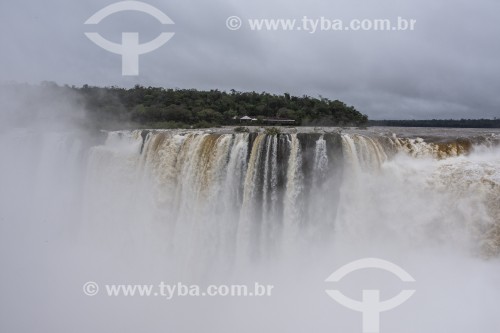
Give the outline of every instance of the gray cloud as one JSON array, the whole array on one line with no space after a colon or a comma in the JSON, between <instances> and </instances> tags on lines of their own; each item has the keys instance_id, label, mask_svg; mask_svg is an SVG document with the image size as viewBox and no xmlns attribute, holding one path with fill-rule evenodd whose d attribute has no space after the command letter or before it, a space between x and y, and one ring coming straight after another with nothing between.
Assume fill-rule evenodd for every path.
<instances>
[{"instance_id":1,"label":"gray cloud","mask_svg":"<svg viewBox=\"0 0 500 333\"><path fill-rule=\"evenodd\" d=\"M340 0L333 2L317 0L296 4L280 0L271 2L259 0L250 2L240 1L146 1L169 15L177 24L166 29L176 33L173 39L160 49L140 57L140 77L121 77L121 57L98 48L82 34L90 28L82 23L95 12L114 1L49 0L45 1L22 0L18 1L3 1L0 5L1 46L0 65L1 80L27 82L54 81L58 83L131 86L135 84L185 88L253 90L337 98L354 105L373 119L394 118L472 118L500 116L499 104L500 72L497 14L500 10L500 3L488 0L474 2L443 0L403 1L389 0ZM317 18L323 16L330 19L375 18L413 18L417 20L416 32L340 32L326 31L310 34L304 31L256 32L244 25L240 31L230 31L224 25L229 15L238 15L244 20L252 18ZM119 41L122 31L139 31L143 42L153 39L166 28L143 13L119 13L106 19L95 29L109 40Z\"/></svg>"}]
</instances>

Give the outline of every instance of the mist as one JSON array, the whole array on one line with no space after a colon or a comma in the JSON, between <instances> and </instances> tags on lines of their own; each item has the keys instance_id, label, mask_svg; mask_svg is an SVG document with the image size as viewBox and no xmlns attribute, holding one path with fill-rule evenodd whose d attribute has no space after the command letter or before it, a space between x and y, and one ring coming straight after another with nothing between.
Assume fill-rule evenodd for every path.
<instances>
[{"instance_id":1,"label":"mist","mask_svg":"<svg viewBox=\"0 0 500 333\"><path fill-rule=\"evenodd\" d=\"M303 4L281 1L146 1L176 22L166 27L148 14L129 11L113 14L94 27L83 22L113 1L0 1L0 282L0 332L363 332L363 314L345 307L327 294L326 290L338 290L356 302L363 300L365 290L380 291L380 300L390 300L402 290L416 291L404 304L379 314L381 333L499 332L500 266L500 129L278 127L269 131L263 127L154 130L131 121L133 108L149 102L147 95L135 105L121 106L134 92L119 101L119 94L100 99L107 89L95 89L91 99L72 85L96 87L153 87L228 91L250 91L344 101L372 119L461 119L498 118L500 75L497 19L500 3L491 0L469 1L313 0ZM249 22L255 19L309 19L345 20L407 19L417 21L413 31L317 31L251 30ZM141 44L154 39L162 32L175 32L175 36L160 48L139 57L139 76L121 75L122 57L99 47L84 35L92 29L109 41L120 43L123 32L138 32ZM176 295L171 298L159 293L160 282L173 286L218 286L233 285L273 287L269 295L238 296ZM415 280L406 282L383 269L365 268L352 272L336 282L325 281L346 264L371 257L397 265ZM111 295L109 286L154 286L150 295ZM236 15L242 22L240 29L232 30L227 20ZM162 107L170 104L160 97L155 101ZM238 114L248 112L242 102Z\"/></svg>"},{"instance_id":2,"label":"mist","mask_svg":"<svg viewBox=\"0 0 500 333\"><path fill-rule=\"evenodd\" d=\"M470 131L468 145L454 139L453 130L443 135L451 138L445 149L437 143L405 138L403 129L394 135L386 129L334 133L327 129L302 129L273 136L262 133L230 133L227 129L195 130L98 132L78 96L47 86L40 89L2 90L0 134L0 256L1 274L0 329L7 332L101 332L112 331L237 332L274 331L361 332L361 313L347 309L327 296L325 289L337 288L350 298L361 300L361 289L379 289L384 300L411 286L417 293L400 307L381 314L381 332L492 332L500 326L495 303L500 297L500 278L498 226L499 170L498 132ZM162 281L173 284L273 284L273 294L268 297L165 297L106 296L104 284L157 284ZM354 260L369 257L392 261L410 273L416 281L410 286L388 273L369 269L353 273L337 284L324 282L333 271ZM102 288L97 296L86 296L81 287L88 281L96 281Z\"/></svg>"}]
</instances>

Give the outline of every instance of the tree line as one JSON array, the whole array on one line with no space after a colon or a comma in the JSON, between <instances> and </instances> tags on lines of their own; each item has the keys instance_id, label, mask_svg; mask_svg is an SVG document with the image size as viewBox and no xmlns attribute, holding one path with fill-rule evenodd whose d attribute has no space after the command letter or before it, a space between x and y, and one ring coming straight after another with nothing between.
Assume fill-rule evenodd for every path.
<instances>
[{"instance_id":1,"label":"tree line","mask_svg":"<svg viewBox=\"0 0 500 333\"><path fill-rule=\"evenodd\" d=\"M370 120L368 123L369 126L382 126L405 127L426 127L449 128L500 128L500 118L495 118L493 119L462 119L458 120L454 119L443 119L421 120Z\"/></svg>"},{"instance_id":2,"label":"tree line","mask_svg":"<svg viewBox=\"0 0 500 333\"><path fill-rule=\"evenodd\" d=\"M146 87L138 85L130 89L115 87L94 87L86 85L80 87L70 87L83 97L86 109L99 119L116 119L136 122L147 127L165 128L212 127L238 124L241 117L246 116L256 119L255 124L263 124L265 119L288 119L295 120L294 126L334 126L365 125L369 118L355 109L338 100L331 100L323 97L315 98L306 95L299 97L288 94L278 95L267 93L211 90L207 91L192 89L167 89L159 87Z\"/></svg>"},{"instance_id":3,"label":"tree line","mask_svg":"<svg viewBox=\"0 0 500 333\"><path fill-rule=\"evenodd\" d=\"M64 85L60 86L51 82L45 82L36 86L25 84L8 83L0 85L1 92L7 96L16 96L24 102L20 105L20 109L30 109L37 105L57 109L62 100L70 100L80 109L86 110L88 126L104 128L202 128L229 125L242 125L240 118L246 115L255 120L251 124L260 125L269 124L265 119L294 120L293 126L362 126L438 127L475 128L500 128L500 119L486 119L378 120L369 120L366 115L338 100L332 100L320 96L316 98L305 95L299 97L285 93L281 95L266 93L212 90L206 91L191 89L168 89L160 87L146 87L137 85L129 89L118 87L100 87L85 85L80 87Z\"/></svg>"}]
</instances>

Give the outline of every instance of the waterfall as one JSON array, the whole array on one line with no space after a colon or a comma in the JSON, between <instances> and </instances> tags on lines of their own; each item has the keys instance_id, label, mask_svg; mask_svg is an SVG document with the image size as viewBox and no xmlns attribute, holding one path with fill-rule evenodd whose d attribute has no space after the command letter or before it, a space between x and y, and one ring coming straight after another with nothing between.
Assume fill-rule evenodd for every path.
<instances>
[{"instance_id":1,"label":"waterfall","mask_svg":"<svg viewBox=\"0 0 500 333\"><path fill-rule=\"evenodd\" d=\"M496 201L499 197L498 170L468 157L476 148L487 147L491 152L496 144L461 140L445 143L426 142L422 139L399 138L394 135L287 133L275 135L248 133L213 133L201 131L134 131L130 132L110 132L105 143L90 150L85 194L89 224L125 225L130 238L136 238L140 224L159 226L166 251L171 252L184 265L201 262L211 265L217 263L230 263L240 260L259 261L286 253L293 244L306 244L319 239L328 242L342 234L379 235L386 233L405 234L409 242L416 241L431 229L461 225L490 253L497 253L500 247L498 233L500 222ZM442 183L449 184L449 169L464 188L452 191L444 188ZM442 232L428 236L438 241L455 236ZM421 204L436 208L428 216L422 214ZM380 200L400 202L398 207L388 206L385 210ZM470 200L466 191L478 192L478 199ZM402 215L408 222L391 224L386 220L395 221ZM464 172L464 159L474 171ZM411 193L405 190L405 184L411 187ZM463 209L457 209L457 201Z\"/></svg>"},{"instance_id":2,"label":"waterfall","mask_svg":"<svg viewBox=\"0 0 500 333\"><path fill-rule=\"evenodd\" d=\"M303 220L303 204L304 204L302 196L303 188L302 158L301 153L300 142L296 135L292 135L290 139L290 154L288 162L288 167L285 199L284 208L284 216L285 242L293 243L298 238Z\"/></svg>"},{"instance_id":3,"label":"waterfall","mask_svg":"<svg viewBox=\"0 0 500 333\"><path fill-rule=\"evenodd\" d=\"M333 286L324 279L344 264L361 258L376 257L391 261L408 271L415 279L416 296L396 312L383 314L382 330L387 332L488 331L498 326L497 310L500 249L500 147L497 134L472 130L473 136L462 137L449 132L426 131L432 135L419 137L410 132L392 133L389 129L349 130L314 129L283 130L273 135L258 131L240 134L225 128L205 130L146 130L103 132L85 136L69 133L14 130L0 134L0 194L4 200L0 201L1 243L6 302L32 318L55 331L65 331L80 327L82 331L100 331L105 324L119 331L149 330L202 331L208 327L223 332L277 330L291 332L310 330L321 331L361 331L361 315L334 304L323 291ZM179 297L167 301L162 297L106 297L106 284L156 285L163 281L168 284L229 285L274 284L272 297ZM361 274L346 276L339 288L356 300L365 287L382 290L385 301L405 287L384 272L368 268ZM81 285L94 280L102 289L94 298L83 295ZM52 314L63 313L68 323L62 327ZM134 326L119 318L138 318ZM461 299L459 317L455 307L457 296ZM416 313L421 320L418 326L406 324L415 321ZM102 313L112 315L103 325ZM86 314L95 313L93 321Z\"/></svg>"}]
</instances>

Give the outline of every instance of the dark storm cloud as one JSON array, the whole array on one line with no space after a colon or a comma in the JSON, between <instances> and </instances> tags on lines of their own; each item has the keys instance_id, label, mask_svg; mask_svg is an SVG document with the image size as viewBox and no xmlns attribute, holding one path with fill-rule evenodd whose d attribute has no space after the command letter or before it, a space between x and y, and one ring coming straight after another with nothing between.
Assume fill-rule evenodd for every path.
<instances>
[{"instance_id":1,"label":"dark storm cloud","mask_svg":"<svg viewBox=\"0 0 500 333\"><path fill-rule=\"evenodd\" d=\"M176 25L164 27L147 15L139 13L121 13L110 16L94 29L108 39L118 42L123 31L139 31L143 42L153 39L162 31L172 31L176 33L172 40L158 50L140 57L140 77L121 77L121 56L106 52L88 40L83 33L90 29L82 23L98 10L116 1L23 0L19 1L4 1L0 4L1 50L0 58L1 80L37 82L47 80L70 84L114 85L129 86L136 84L186 88L253 90L337 98L354 105L374 119L391 118L471 118L500 116L500 67L498 56L500 52L498 17L500 2L485 0L473 2L442 0L429 1L371 0L310 1L297 4L289 1L147 1L171 17ZM272 32L250 31L246 25L239 31L229 31L225 25L226 17L236 14L244 20L254 18L282 18L301 19L304 15L311 18L350 19L406 18L417 20L416 30L401 32L345 32L323 31L310 34L304 31Z\"/></svg>"}]
</instances>

